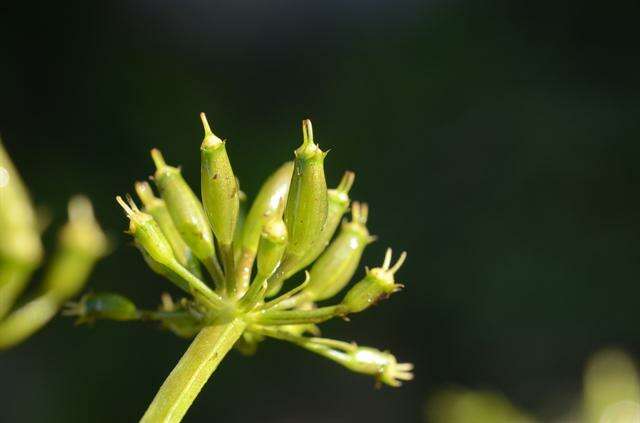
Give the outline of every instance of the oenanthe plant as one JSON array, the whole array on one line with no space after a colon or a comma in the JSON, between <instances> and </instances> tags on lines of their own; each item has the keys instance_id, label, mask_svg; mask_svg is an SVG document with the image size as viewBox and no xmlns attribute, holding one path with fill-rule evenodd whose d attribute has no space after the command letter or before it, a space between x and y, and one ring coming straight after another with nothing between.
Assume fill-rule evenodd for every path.
<instances>
[{"instance_id":1,"label":"oenanthe plant","mask_svg":"<svg viewBox=\"0 0 640 423\"><path fill-rule=\"evenodd\" d=\"M181 337L196 337L165 381L141 420L145 422L179 422L206 382L233 345L246 354L254 353L258 343L267 337L289 342L334 361L353 371L374 376L379 383L396 386L412 378L412 364L398 362L392 354L352 343L317 337L319 330L316 325L329 319L363 311L402 288L393 278L405 259L404 252L393 266L391 250L387 250L382 267L366 270L366 276L354 285L336 305L316 306L315 302L331 298L345 287L354 274L366 245L374 240L366 227L368 212L367 204L352 203L350 221L344 221L337 237L333 237L350 205L349 194L355 175L347 171L336 189L327 189L324 172L325 153L315 144L310 120L303 121L303 143L295 152L295 160L282 165L264 183L245 219L241 219L241 192L227 154L226 143L212 133L205 116L201 114L205 135L201 147L201 202L183 179L179 168L168 165L157 148L150 153L157 169L152 178L160 194L157 198L148 183L136 182L135 190L143 206L139 208L131 197L117 199L130 221L129 230L149 266L184 291L189 296L175 303L166 293L158 310L140 310L128 299L116 294L93 294L70 306L68 312L83 321L99 319L157 321ZM301 284L280 295L283 282L311 265Z\"/></svg>"},{"instance_id":2,"label":"oenanthe plant","mask_svg":"<svg viewBox=\"0 0 640 423\"><path fill-rule=\"evenodd\" d=\"M69 204L69 222L59 231L58 248L45 272L42 284L36 295L19 307L14 309L14 304L26 287L34 270L41 264L43 253L37 219L27 190L20 178L16 169L0 141L0 350L9 348L24 340L47 323L69 299L76 295L83 287L96 261L105 254L107 247L106 237L95 220L90 202L83 196L74 197Z\"/></svg>"}]
</instances>

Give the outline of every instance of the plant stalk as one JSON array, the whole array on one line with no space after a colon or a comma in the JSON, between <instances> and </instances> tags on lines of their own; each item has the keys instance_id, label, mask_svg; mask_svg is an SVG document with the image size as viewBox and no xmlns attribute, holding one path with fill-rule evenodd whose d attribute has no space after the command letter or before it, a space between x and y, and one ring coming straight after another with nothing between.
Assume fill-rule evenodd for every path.
<instances>
[{"instance_id":1,"label":"plant stalk","mask_svg":"<svg viewBox=\"0 0 640 423\"><path fill-rule=\"evenodd\" d=\"M142 423L175 423L180 422L202 388L222 360L242 334L246 327L246 322L236 318L230 321L207 327L201 330L163 384L140 421Z\"/></svg>"}]
</instances>

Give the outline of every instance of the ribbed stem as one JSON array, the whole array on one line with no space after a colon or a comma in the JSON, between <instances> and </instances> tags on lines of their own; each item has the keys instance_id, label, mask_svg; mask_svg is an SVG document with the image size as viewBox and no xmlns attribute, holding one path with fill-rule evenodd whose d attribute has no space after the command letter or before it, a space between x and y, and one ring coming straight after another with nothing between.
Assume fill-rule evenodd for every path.
<instances>
[{"instance_id":1,"label":"ribbed stem","mask_svg":"<svg viewBox=\"0 0 640 423\"><path fill-rule=\"evenodd\" d=\"M237 298L237 291L235 269L235 265L234 258L233 249L232 245L220 245L220 247L223 263L226 282L226 290L228 297L233 298Z\"/></svg>"},{"instance_id":2,"label":"ribbed stem","mask_svg":"<svg viewBox=\"0 0 640 423\"><path fill-rule=\"evenodd\" d=\"M54 296L45 294L29 302L9 315L6 319L0 322L0 351L9 348L19 343L30 336L35 332L40 329L55 316L58 311L60 306L57 300Z\"/></svg>"},{"instance_id":3,"label":"ribbed stem","mask_svg":"<svg viewBox=\"0 0 640 423\"><path fill-rule=\"evenodd\" d=\"M195 338L176 366L164 382L151 404L140 421L142 423L173 423L180 422L202 388L222 360L240 337L246 327L245 322L237 318L229 322L215 325L204 328Z\"/></svg>"},{"instance_id":4,"label":"ribbed stem","mask_svg":"<svg viewBox=\"0 0 640 423\"><path fill-rule=\"evenodd\" d=\"M203 264L214 281L216 287L216 291L220 294L224 293L225 289L225 278L223 272L217 259L215 256L212 256L202 261Z\"/></svg>"},{"instance_id":5,"label":"ribbed stem","mask_svg":"<svg viewBox=\"0 0 640 423\"><path fill-rule=\"evenodd\" d=\"M262 325L292 325L314 323L320 323L339 316L345 315L347 311L344 306L340 305L322 307L310 310L286 310L282 311L278 310L267 310L251 313L251 316L256 323Z\"/></svg>"}]
</instances>

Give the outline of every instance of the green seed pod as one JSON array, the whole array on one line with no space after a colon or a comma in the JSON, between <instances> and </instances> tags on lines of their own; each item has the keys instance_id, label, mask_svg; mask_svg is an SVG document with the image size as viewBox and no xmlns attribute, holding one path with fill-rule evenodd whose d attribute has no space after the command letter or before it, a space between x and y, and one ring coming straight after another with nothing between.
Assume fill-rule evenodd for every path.
<instances>
[{"instance_id":1,"label":"green seed pod","mask_svg":"<svg viewBox=\"0 0 640 423\"><path fill-rule=\"evenodd\" d=\"M153 272L171 281L177 286L186 292L191 292L188 282L166 266L154 260L146 251L139 242L135 241L135 245L138 249L143 257L145 262Z\"/></svg>"},{"instance_id":2,"label":"green seed pod","mask_svg":"<svg viewBox=\"0 0 640 423\"><path fill-rule=\"evenodd\" d=\"M25 288L32 273L39 264L43 255L43 251L38 229L34 210L26 188L23 184L17 171L3 147L0 139L0 320L7 314Z\"/></svg>"},{"instance_id":3,"label":"green seed pod","mask_svg":"<svg viewBox=\"0 0 640 423\"><path fill-rule=\"evenodd\" d=\"M275 216L265 224L262 232L257 255L258 279L265 279L272 275L280 263L287 245L287 229L282 217L278 216L277 211Z\"/></svg>"},{"instance_id":4,"label":"green seed pod","mask_svg":"<svg viewBox=\"0 0 640 423\"><path fill-rule=\"evenodd\" d=\"M203 205L215 237L223 248L227 248L232 244L234 231L237 222L239 206L239 188L227 154L225 142L213 134L207 121L205 114L200 114L204 128L205 136L201 146L201 185Z\"/></svg>"},{"instance_id":5,"label":"green seed pod","mask_svg":"<svg viewBox=\"0 0 640 423\"><path fill-rule=\"evenodd\" d=\"M178 262L199 278L202 279L202 276L199 263L192 251L183 240L175 225L163 200L154 196L151 186L146 182L136 182L135 189L140 199L144 205L144 211L152 216L169 242Z\"/></svg>"},{"instance_id":6,"label":"green seed pod","mask_svg":"<svg viewBox=\"0 0 640 423\"><path fill-rule=\"evenodd\" d=\"M310 283L303 294L312 301L320 301L333 297L347 285L356 271L365 247L375 239L369 232L366 226L368 215L368 205L354 202L352 208L352 221L343 223L340 233L313 265L310 272L311 276Z\"/></svg>"},{"instance_id":7,"label":"green seed pod","mask_svg":"<svg viewBox=\"0 0 640 423\"><path fill-rule=\"evenodd\" d=\"M312 126L310 120L304 120L302 124L303 130L303 143L295 152L294 169L284 215L284 220L287 226L289 242L285 256L286 269L295 268L322 237L322 233L325 227L328 209L327 190L324 172L324 159L326 155L314 142Z\"/></svg>"},{"instance_id":8,"label":"green seed pod","mask_svg":"<svg viewBox=\"0 0 640 423\"><path fill-rule=\"evenodd\" d=\"M36 227L36 215L28 192L8 154L4 149L0 139L0 200L0 216L2 219L0 222L3 225Z\"/></svg>"},{"instance_id":9,"label":"green seed pod","mask_svg":"<svg viewBox=\"0 0 640 423\"><path fill-rule=\"evenodd\" d=\"M71 304L64 313L66 315L74 315L78 316L78 323L92 322L98 319L106 319L120 321L124 321L137 319L141 316L134 303L127 298L118 294L110 293L98 293L96 294L88 294L83 297L78 304Z\"/></svg>"},{"instance_id":10,"label":"green seed pod","mask_svg":"<svg viewBox=\"0 0 640 423\"><path fill-rule=\"evenodd\" d=\"M42 258L43 252L38 230L36 215L29 194L8 154L4 149L0 139L0 262L8 263L30 269L36 267Z\"/></svg>"},{"instance_id":11,"label":"green seed pod","mask_svg":"<svg viewBox=\"0 0 640 423\"><path fill-rule=\"evenodd\" d=\"M60 301L65 301L76 294L83 286L97 260L106 254L109 246L105 235L96 222L91 204L86 197L78 196L71 199L69 203L69 221L60 231L58 249L45 275L43 291L55 297Z\"/></svg>"},{"instance_id":12,"label":"green seed pod","mask_svg":"<svg viewBox=\"0 0 640 423\"><path fill-rule=\"evenodd\" d=\"M215 255L213 237L210 226L200 202L191 189L182 177L179 169L166 164L159 150L153 149L151 154L157 169L154 175L154 180L167 207L173 221L180 234L185 242L208 269Z\"/></svg>"},{"instance_id":13,"label":"green seed pod","mask_svg":"<svg viewBox=\"0 0 640 423\"><path fill-rule=\"evenodd\" d=\"M326 248L334 234L344 214L349 208L350 201L348 193L352 186L356 175L348 170L343 176L339 185L334 189L328 190L328 212L325 227L318 240L307 253L302 261L294 268L289 269L284 279L286 279L315 261Z\"/></svg>"},{"instance_id":14,"label":"green seed pod","mask_svg":"<svg viewBox=\"0 0 640 423\"><path fill-rule=\"evenodd\" d=\"M395 357L390 353L367 347L357 347L352 350L347 352L344 357L338 355L336 360L352 371L364 374L375 376L378 381L393 387L399 387L403 383L400 381L408 381L413 379L412 371L414 366L410 363L398 363Z\"/></svg>"},{"instance_id":15,"label":"green seed pod","mask_svg":"<svg viewBox=\"0 0 640 423\"><path fill-rule=\"evenodd\" d=\"M162 265L170 268L174 267L177 261L172 248L169 242L162 232L160 228L151 215L140 211L130 198L128 206L121 197L117 195L116 200L125 211L130 220L129 231L134 237L136 241L153 260Z\"/></svg>"},{"instance_id":16,"label":"green seed pod","mask_svg":"<svg viewBox=\"0 0 640 423\"><path fill-rule=\"evenodd\" d=\"M119 195L117 201L125 211L130 221L129 231L134 237L137 244L143 251L146 261L154 271L167 277L181 288L192 295L197 296L199 300L207 302L211 307L220 309L226 306L221 297L213 291L201 280L192 274L177 261L169 242L152 216L139 210L132 199L128 197L129 204L128 206Z\"/></svg>"},{"instance_id":17,"label":"green seed pod","mask_svg":"<svg viewBox=\"0 0 640 423\"><path fill-rule=\"evenodd\" d=\"M245 220L242 235L242 251L237 268L237 280L248 281L250 277L251 271L258 247L261 235L262 229L267 219L275 213L281 203L286 201L292 176L293 168L293 162L286 162L265 181L253 203Z\"/></svg>"},{"instance_id":18,"label":"green seed pod","mask_svg":"<svg viewBox=\"0 0 640 423\"><path fill-rule=\"evenodd\" d=\"M394 282L394 275L404 262L407 254L403 252L394 266L390 268L392 254L391 249L387 249L383 265L379 268L368 270L366 276L349 290L341 304L347 309L349 313L355 313L360 312L375 304L382 299L386 298L404 286Z\"/></svg>"}]
</instances>

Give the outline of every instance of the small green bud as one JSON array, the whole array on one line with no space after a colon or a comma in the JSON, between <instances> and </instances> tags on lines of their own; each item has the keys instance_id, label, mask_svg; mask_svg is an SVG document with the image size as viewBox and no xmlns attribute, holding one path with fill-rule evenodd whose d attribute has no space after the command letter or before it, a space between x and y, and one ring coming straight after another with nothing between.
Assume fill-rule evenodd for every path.
<instances>
[{"instance_id":1,"label":"small green bud","mask_svg":"<svg viewBox=\"0 0 640 423\"><path fill-rule=\"evenodd\" d=\"M408 381L413 379L412 371L414 367L412 363L398 363L395 357L391 353L368 347L361 347L355 344L327 338L311 337L303 337L300 329L290 330L291 326L284 326L280 325L277 329L263 326L253 326L252 330L264 335L288 341L331 360L355 372L373 376L377 379L378 383L384 383L390 386L397 387L401 386L402 381ZM314 327L309 329L313 331Z\"/></svg>"},{"instance_id":2,"label":"small green bud","mask_svg":"<svg viewBox=\"0 0 640 423\"><path fill-rule=\"evenodd\" d=\"M252 356L256 354L258 348L258 344L262 341L263 337L257 334L245 331L242 336L236 343L234 346L242 355L247 356Z\"/></svg>"},{"instance_id":3,"label":"small green bud","mask_svg":"<svg viewBox=\"0 0 640 423\"><path fill-rule=\"evenodd\" d=\"M127 298L118 294L110 293L100 293L96 294L88 294L82 297L78 303L69 303L63 314L70 316L78 316L78 323L93 322L98 319L106 319L120 321L124 321L137 319L141 316L134 303Z\"/></svg>"},{"instance_id":4,"label":"small green bud","mask_svg":"<svg viewBox=\"0 0 640 423\"><path fill-rule=\"evenodd\" d=\"M286 225L282 219L281 213L276 212L275 216L267 222L263 228L258 250L257 259L258 275L262 278L268 278L276 269L280 263L287 245L288 238Z\"/></svg>"},{"instance_id":5,"label":"small green bud","mask_svg":"<svg viewBox=\"0 0 640 423\"><path fill-rule=\"evenodd\" d=\"M154 175L154 180L165 203L175 225L186 244L190 247L196 256L206 265L215 255L213 237L210 226L200 202L181 175L180 170L166 164L159 150L153 149L151 154L157 169Z\"/></svg>"},{"instance_id":6,"label":"small green bud","mask_svg":"<svg viewBox=\"0 0 640 423\"><path fill-rule=\"evenodd\" d=\"M311 269L311 281L305 292L306 298L316 301L324 300L333 297L347 285L356 271L364 250L367 245L375 239L370 235L366 225L368 214L368 205L354 202L352 208L352 221L343 223L340 233L313 265Z\"/></svg>"},{"instance_id":7,"label":"small green bud","mask_svg":"<svg viewBox=\"0 0 640 423\"><path fill-rule=\"evenodd\" d=\"M295 268L320 239L326 223L328 208L327 189L324 171L324 159L326 155L314 142L312 126L310 120L304 120L302 124L303 130L303 144L295 152L294 169L284 215L284 220L287 226L289 238L289 242L285 256L286 268Z\"/></svg>"},{"instance_id":8,"label":"small green bud","mask_svg":"<svg viewBox=\"0 0 640 423\"><path fill-rule=\"evenodd\" d=\"M286 202L292 176L293 168L293 162L286 162L268 178L262 186L251 206L244 223L242 234L242 253L237 268L237 276L238 280L247 281L250 277L251 271L258 247L263 226L268 218L274 214L278 208L280 204Z\"/></svg>"},{"instance_id":9,"label":"small green bud","mask_svg":"<svg viewBox=\"0 0 640 423\"><path fill-rule=\"evenodd\" d=\"M105 255L108 250L108 243L105 235L96 221L91 204L87 198L82 196L76 196L70 200L68 209L69 221L61 230L59 236L59 247L45 276L44 285L44 291L63 301L75 295L83 286L97 260Z\"/></svg>"},{"instance_id":10,"label":"small green bud","mask_svg":"<svg viewBox=\"0 0 640 423\"><path fill-rule=\"evenodd\" d=\"M214 234L220 244L224 246L232 245L234 231L238 216L239 204L239 188L227 154L225 142L213 134L204 113L200 113L205 132L205 136L201 146L201 179L202 199L205 211Z\"/></svg>"},{"instance_id":11,"label":"small green bud","mask_svg":"<svg viewBox=\"0 0 640 423\"><path fill-rule=\"evenodd\" d=\"M139 210L131 198L128 198L129 204L128 206L121 197L117 195L116 200L125 211L130 221L129 232L133 235L137 242L154 261L162 265L172 268L177 261L173 252L171 245L152 216Z\"/></svg>"},{"instance_id":12,"label":"small green bud","mask_svg":"<svg viewBox=\"0 0 640 423\"><path fill-rule=\"evenodd\" d=\"M403 287L403 285L394 283L394 275L404 262L406 258L406 254L404 251L394 266L390 267L391 263L392 253L391 249L387 249L383 265L381 267L368 270L366 276L349 290L341 304L347 309L349 313L355 313L360 312L375 304L380 300L386 298Z\"/></svg>"},{"instance_id":13,"label":"small green bud","mask_svg":"<svg viewBox=\"0 0 640 423\"><path fill-rule=\"evenodd\" d=\"M75 196L69 201L68 210L69 221L62 229L60 235L60 242L66 248L75 249L94 259L99 258L105 255L108 249L108 242L104 233L96 221L90 201L85 196Z\"/></svg>"},{"instance_id":14,"label":"small green bud","mask_svg":"<svg viewBox=\"0 0 640 423\"><path fill-rule=\"evenodd\" d=\"M350 199L348 194L353 184L356 175L352 171L347 171L343 176L338 186L334 189L328 190L328 210L327 217L324 229L316 243L312 246L303 259L295 268L289 269L285 278L289 277L298 271L306 267L315 261L326 248L334 234L344 214L349 209Z\"/></svg>"},{"instance_id":15,"label":"small green bud","mask_svg":"<svg viewBox=\"0 0 640 423\"><path fill-rule=\"evenodd\" d=\"M352 350L345 353L344 358L335 360L355 372L375 376L378 381L393 387L398 387L402 385L402 381L408 381L413 379L413 375L411 372L413 369L413 364L409 363L398 363L395 357L390 353L367 347L357 347Z\"/></svg>"},{"instance_id":16,"label":"small green bud","mask_svg":"<svg viewBox=\"0 0 640 423\"><path fill-rule=\"evenodd\" d=\"M144 205L144 211L152 216L169 242L178 262L199 278L202 278L199 264L191 249L187 245L182 238L175 225L163 200L155 196L151 187L147 182L136 182L135 189L140 199Z\"/></svg>"}]
</instances>

